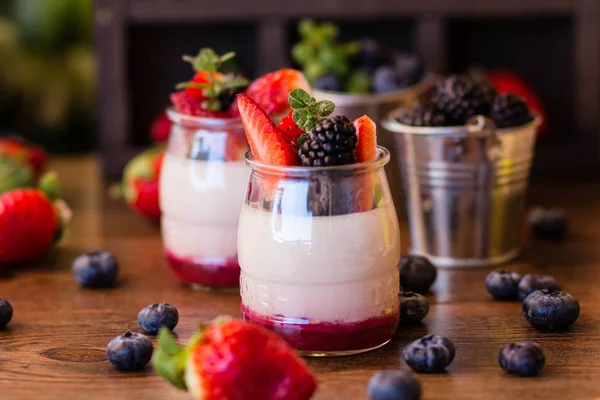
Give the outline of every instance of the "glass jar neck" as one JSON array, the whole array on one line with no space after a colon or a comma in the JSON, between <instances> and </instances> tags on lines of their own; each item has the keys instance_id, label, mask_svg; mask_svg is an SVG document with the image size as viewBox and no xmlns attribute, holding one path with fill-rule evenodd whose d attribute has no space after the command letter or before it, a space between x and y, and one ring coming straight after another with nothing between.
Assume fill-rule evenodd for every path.
<instances>
[{"instance_id":1,"label":"glass jar neck","mask_svg":"<svg viewBox=\"0 0 600 400\"><path fill-rule=\"evenodd\" d=\"M293 167L271 165L260 162L255 159L251 151L246 154L245 160L247 165L251 168L253 173L258 173L262 175L283 177L295 179L309 178L316 175L345 176L368 173L382 169L390 160L390 154L388 150L381 146L377 146L377 155L375 159L368 161L351 164L337 166L315 167L291 166Z\"/></svg>"},{"instance_id":2,"label":"glass jar neck","mask_svg":"<svg viewBox=\"0 0 600 400\"><path fill-rule=\"evenodd\" d=\"M194 116L180 113L169 107L166 111L168 117L174 124L182 126L188 129L224 130L228 130L243 129L242 120L238 117L221 118L215 117L210 117Z\"/></svg>"}]
</instances>

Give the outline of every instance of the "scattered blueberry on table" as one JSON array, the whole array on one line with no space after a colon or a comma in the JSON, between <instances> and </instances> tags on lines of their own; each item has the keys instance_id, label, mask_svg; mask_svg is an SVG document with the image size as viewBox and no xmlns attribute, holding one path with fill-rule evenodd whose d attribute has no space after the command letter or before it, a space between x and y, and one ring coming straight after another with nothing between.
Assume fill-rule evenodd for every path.
<instances>
[{"instance_id":1,"label":"scattered blueberry on table","mask_svg":"<svg viewBox=\"0 0 600 400\"><path fill-rule=\"evenodd\" d=\"M0 329L2 329L6 327L11 320L13 315L13 308L11 304L9 302L2 298L0 298Z\"/></svg>"},{"instance_id":2,"label":"scattered blueberry on table","mask_svg":"<svg viewBox=\"0 0 600 400\"><path fill-rule=\"evenodd\" d=\"M535 291L526 297L522 305L522 310L523 314L529 323L537 329L544 330L557 330L566 329L578 319L580 312L580 306L577 300L569 294L559 290L551 290L543 289Z\"/></svg>"},{"instance_id":3,"label":"scattered blueberry on table","mask_svg":"<svg viewBox=\"0 0 600 400\"><path fill-rule=\"evenodd\" d=\"M410 291L423 294L426 293L434 282L437 276L437 269L426 257L415 255L408 255L401 258L398 266L400 273L400 285L403 291Z\"/></svg>"},{"instance_id":4,"label":"scattered blueberry on table","mask_svg":"<svg viewBox=\"0 0 600 400\"><path fill-rule=\"evenodd\" d=\"M116 369L126 371L139 370L146 366L152 357L153 351L153 346L151 341L147 336L137 333L128 332L116 337L109 342L106 348L107 357Z\"/></svg>"},{"instance_id":5,"label":"scattered blueberry on table","mask_svg":"<svg viewBox=\"0 0 600 400\"><path fill-rule=\"evenodd\" d=\"M421 383L409 372L398 370L389 370L387 371L380 371L374 374L369 381L367 391L370 400L419 400L421 396Z\"/></svg>"},{"instance_id":6,"label":"scattered blueberry on table","mask_svg":"<svg viewBox=\"0 0 600 400\"><path fill-rule=\"evenodd\" d=\"M413 342L406 346L402 354L405 361L409 367L418 372L427 373L442 373L449 364L453 361L455 354L455 346L448 338L440 336L429 334Z\"/></svg>"},{"instance_id":7,"label":"scattered blueberry on table","mask_svg":"<svg viewBox=\"0 0 600 400\"><path fill-rule=\"evenodd\" d=\"M498 358L499 363L502 369L511 374L523 377L528 377L537 376L542 369L545 363L545 356L541 347L536 342L526 341L527 342L513 343L505 345L500 352Z\"/></svg>"},{"instance_id":8,"label":"scattered blueberry on table","mask_svg":"<svg viewBox=\"0 0 600 400\"><path fill-rule=\"evenodd\" d=\"M540 207L535 207L528 213L528 222L531 230L535 238L558 242L564 240L566 236L568 228L568 223L566 215L564 211L560 209L547 209Z\"/></svg>"},{"instance_id":9,"label":"scattered blueberry on table","mask_svg":"<svg viewBox=\"0 0 600 400\"><path fill-rule=\"evenodd\" d=\"M560 288L553 276L546 275L526 274L520 281L518 287L519 295L519 299L523 300L531 293L537 290L545 289L552 290L560 290Z\"/></svg>"},{"instance_id":10,"label":"scattered blueberry on table","mask_svg":"<svg viewBox=\"0 0 600 400\"><path fill-rule=\"evenodd\" d=\"M413 292L400 292L398 296L400 301L400 323L405 324L415 324L421 322L429 312L429 304L427 300L423 295Z\"/></svg>"},{"instance_id":11,"label":"scattered blueberry on table","mask_svg":"<svg viewBox=\"0 0 600 400\"><path fill-rule=\"evenodd\" d=\"M488 274L485 280L485 286L487 290L492 296L496 300L508 301L509 300L518 300L518 295L519 283L521 279L521 275L512 271L501 270L497 271L493 271Z\"/></svg>"},{"instance_id":12,"label":"scattered blueberry on table","mask_svg":"<svg viewBox=\"0 0 600 400\"><path fill-rule=\"evenodd\" d=\"M72 272L77 282L84 287L93 288L104 288L113 286L117 278L119 267L118 262L112 253L105 251L95 251L80 256L75 259L72 265Z\"/></svg>"},{"instance_id":13,"label":"scattered blueberry on table","mask_svg":"<svg viewBox=\"0 0 600 400\"><path fill-rule=\"evenodd\" d=\"M171 331L175 328L179 320L179 314L177 309L172 305L162 302L164 303L157 303L149 305L139 312L137 318L140 328L146 332L152 334L157 334L159 330L162 326L166 326Z\"/></svg>"}]
</instances>

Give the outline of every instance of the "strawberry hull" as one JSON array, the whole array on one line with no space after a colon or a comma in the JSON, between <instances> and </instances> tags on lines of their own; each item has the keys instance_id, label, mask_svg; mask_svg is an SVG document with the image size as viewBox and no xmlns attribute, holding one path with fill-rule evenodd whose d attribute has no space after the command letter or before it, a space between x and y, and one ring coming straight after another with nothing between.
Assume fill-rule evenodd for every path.
<instances>
[{"instance_id":1,"label":"strawberry hull","mask_svg":"<svg viewBox=\"0 0 600 400\"><path fill-rule=\"evenodd\" d=\"M239 287L239 282L240 268L236 258L213 259L197 257L189 257L181 258L176 256L165 248L164 253L169 269L176 279L183 283L208 287L220 287L224 288L228 287L235 288Z\"/></svg>"},{"instance_id":2,"label":"strawberry hull","mask_svg":"<svg viewBox=\"0 0 600 400\"><path fill-rule=\"evenodd\" d=\"M385 316L375 317L355 322L313 322L300 318L287 318L280 316L266 316L257 314L243 305L241 309L243 319L263 326L277 333L287 341L289 345L301 353L316 354L347 353L361 352L365 350L379 347L388 342L396 330L399 319L399 309Z\"/></svg>"}]
</instances>

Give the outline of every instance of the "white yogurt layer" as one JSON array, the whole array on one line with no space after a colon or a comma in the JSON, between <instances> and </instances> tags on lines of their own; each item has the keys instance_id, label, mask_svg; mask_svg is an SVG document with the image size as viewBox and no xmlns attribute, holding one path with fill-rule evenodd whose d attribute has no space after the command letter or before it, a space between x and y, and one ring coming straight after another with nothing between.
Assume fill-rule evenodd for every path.
<instances>
[{"instance_id":1,"label":"white yogurt layer","mask_svg":"<svg viewBox=\"0 0 600 400\"><path fill-rule=\"evenodd\" d=\"M163 164L160 179L160 205L162 213L162 231L164 246L175 255L181 257L198 257L219 259L235 257L237 253L237 231L239 216L249 178L250 171L243 161L228 162L212 161L199 161L176 156L166 153Z\"/></svg>"},{"instance_id":2,"label":"white yogurt layer","mask_svg":"<svg viewBox=\"0 0 600 400\"><path fill-rule=\"evenodd\" d=\"M398 303L399 280L397 266L400 256L400 242L398 222L392 207L378 208L370 211L327 217L314 217L275 213L244 205L240 221L238 255L242 273L241 291L243 305L262 315L281 315L291 318L305 318L314 321L336 321L353 322L380 315L395 308Z\"/></svg>"}]
</instances>

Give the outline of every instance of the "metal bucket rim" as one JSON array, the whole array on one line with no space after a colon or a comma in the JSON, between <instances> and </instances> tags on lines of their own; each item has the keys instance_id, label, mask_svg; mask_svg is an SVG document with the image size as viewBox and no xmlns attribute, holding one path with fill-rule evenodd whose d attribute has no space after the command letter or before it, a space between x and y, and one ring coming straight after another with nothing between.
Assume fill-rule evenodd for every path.
<instances>
[{"instance_id":1,"label":"metal bucket rim","mask_svg":"<svg viewBox=\"0 0 600 400\"><path fill-rule=\"evenodd\" d=\"M425 92L434 81L434 74L428 74L420 81L412 85L402 89L390 92L382 93L358 94L352 94L340 92L324 91L313 88L313 96L329 100L333 102L338 106L342 107L355 106L376 105L380 104L400 101L405 97L409 95L417 95Z\"/></svg>"},{"instance_id":2,"label":"metal bucket rim","mask_svg":"<svg viewBox=\"0 0 600 400\"><path fill-rule=\"evenodd\" d=\"M405 108L403 107L392 110L380 124L387 130L393 133L421 135L438 136L464 136L473 134L468 129L468 125L441 127L418 127L406 125L399 122L396 119L397 115ZM519 126L508 128L499 128L495 129L495 133L499 135L507 134L521 130L525 130L538 127L542 123L542 119L540 115L532 112L534 118L529 122Z\"/></svg>"}]
</instances>

